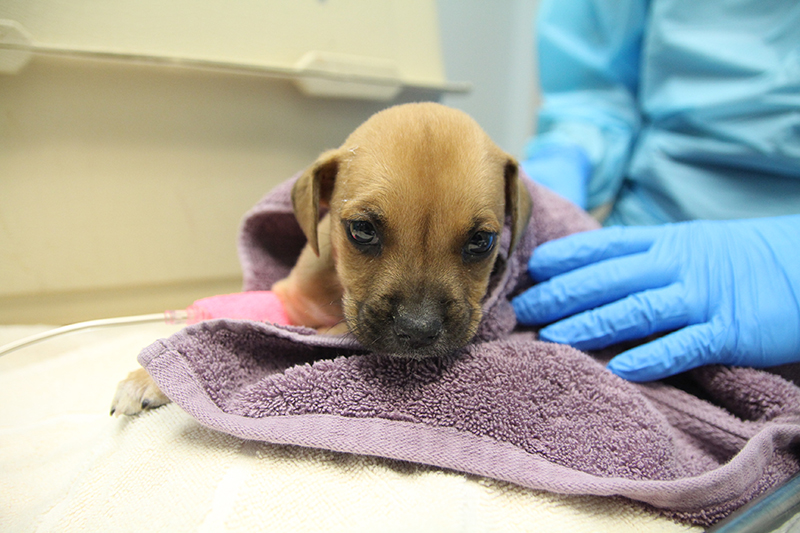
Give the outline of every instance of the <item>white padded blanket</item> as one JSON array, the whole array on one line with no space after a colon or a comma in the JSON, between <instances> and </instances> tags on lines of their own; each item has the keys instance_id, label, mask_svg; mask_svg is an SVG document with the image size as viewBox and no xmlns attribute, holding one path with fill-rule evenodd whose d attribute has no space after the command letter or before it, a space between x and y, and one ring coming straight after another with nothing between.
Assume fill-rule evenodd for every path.
<instances>
[{"instance_id":1,"label":"white padded blanket","mask_svg":"<svg viewBox=\"0 0 800 533\"><path fill-rule=\"evenodd\" d=\"M150 324L80 332L43 342L0 358L0 528L3 532L138 531L316 531L559 532L672 532L700 530L675 523L627 500L559 495L528 490L510 484L407 463L242 440L203 427L173 404L131 419L109 417L108 410L116 382L137 366L136 356L143 347L180 329L175 326ZM0 344L40 329L0 326Z\"/></svg>"}]
</instances>

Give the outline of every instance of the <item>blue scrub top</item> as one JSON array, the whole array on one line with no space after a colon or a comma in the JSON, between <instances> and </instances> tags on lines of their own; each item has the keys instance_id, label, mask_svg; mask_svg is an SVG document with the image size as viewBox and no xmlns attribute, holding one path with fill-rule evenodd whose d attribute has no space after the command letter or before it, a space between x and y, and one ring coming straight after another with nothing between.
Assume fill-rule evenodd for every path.
<instances>
[{"instance_id":1,"label":"blue scrub top","mask_svg":"<svg viewBox=\"0 0 800 533\"><path fill-rule=\"evenodd\" d=\"M581 147L591 164L588 194L588 208L614 202L607 224L648 225L694 219L733 219L800 213L800 1L790 0L542 0L538 22L539 69L545 101L539 115L539 133L527 147L529 155L547 146Z\"/></svg>"}]
</instances>

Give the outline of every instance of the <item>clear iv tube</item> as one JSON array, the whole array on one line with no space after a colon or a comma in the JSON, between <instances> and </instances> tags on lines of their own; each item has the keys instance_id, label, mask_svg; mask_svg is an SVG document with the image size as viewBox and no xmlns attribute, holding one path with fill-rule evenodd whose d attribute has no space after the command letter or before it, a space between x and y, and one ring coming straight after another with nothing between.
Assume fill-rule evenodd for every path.
<instances>
[{"instance_id":1,"label":"clear iv tube","mask_svg":"<svg viewBox=\"0 0 800 533\"><path fill-rule=\"evenodd\" d=\"M163 322L169 324L186 324L190 313L186 310L170 310L160 313L95 320L77 323L53 329L0 346L0 357L17 350L43 341L58 336L82 330L134 324Z\"/></svg>"}]
</instances>

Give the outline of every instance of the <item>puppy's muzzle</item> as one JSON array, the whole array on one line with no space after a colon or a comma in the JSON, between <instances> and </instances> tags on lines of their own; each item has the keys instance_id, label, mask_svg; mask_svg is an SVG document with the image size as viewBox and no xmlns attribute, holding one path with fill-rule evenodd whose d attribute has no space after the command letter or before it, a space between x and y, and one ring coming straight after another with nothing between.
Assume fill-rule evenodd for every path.
<instances>
[{"instance_id":1,"label":"puppy's muzzle","mask_svg":"<svg viewBox=\"0 0 800 533\"><path fill-rule=\"evenodd\" d=\"M450 298L439 298L431 296L406 298L395 296L376 296L358 306L357 319L350 322L352 331L362 344L376 352L405 358L420 359L447 355L464 346L474 335L473 325L476 311L466 301Z\"/></svg>"},{"instance_id":2,"label":"puppy's muzzle","mask_svg":"<svg viewBox=\"0 0 800 533\"><path fill-rule=\"evenodd\" d=\"M400 346L406 346L411 350L418 350L432 345L441 337L443 330L443 324L442 311L429 301L416 305L398 305L393 315L392 330Z\"/></svg>"}]
</instances>

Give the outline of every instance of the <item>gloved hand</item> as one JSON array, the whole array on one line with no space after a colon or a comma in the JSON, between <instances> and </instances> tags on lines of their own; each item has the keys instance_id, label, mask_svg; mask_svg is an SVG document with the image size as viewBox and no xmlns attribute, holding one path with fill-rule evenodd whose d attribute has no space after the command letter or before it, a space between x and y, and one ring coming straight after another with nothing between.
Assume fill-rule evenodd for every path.
<instances>
[{"instance_id":1,"label":"gloved hand","mask_svg":"<svg viewBox=\"0 0 800 533\"><path fill-rule=\"evenodd\" d=\"M656 332L676 331L627 351L612 359L607 368L620 376L637 382L658 379L706 364L720 364L761 367L800 361L800 214L782 217L720 222L700 221L652 227L615 227L577 234L538 246L529 262L529 274L539 283L512 301L519 322L529 325L554 323L540 330L542 340L569 344L580 349L598 349L626 340L642 338Z\"/></svg>"},{"instance_id":2,"label":"gloved hand","mask_svg":"<svg viewBox=\"0 0 800 533\"><path fill-rule=\"evenodd\" d=\"M591 170L591 165L585 152L578 146L562 144L548 144L538 148L531 156L520 164L524 172L534 181L550 189L584 209L587 209L588 192L587 188Z\"/></svg>"}]
</instances>

